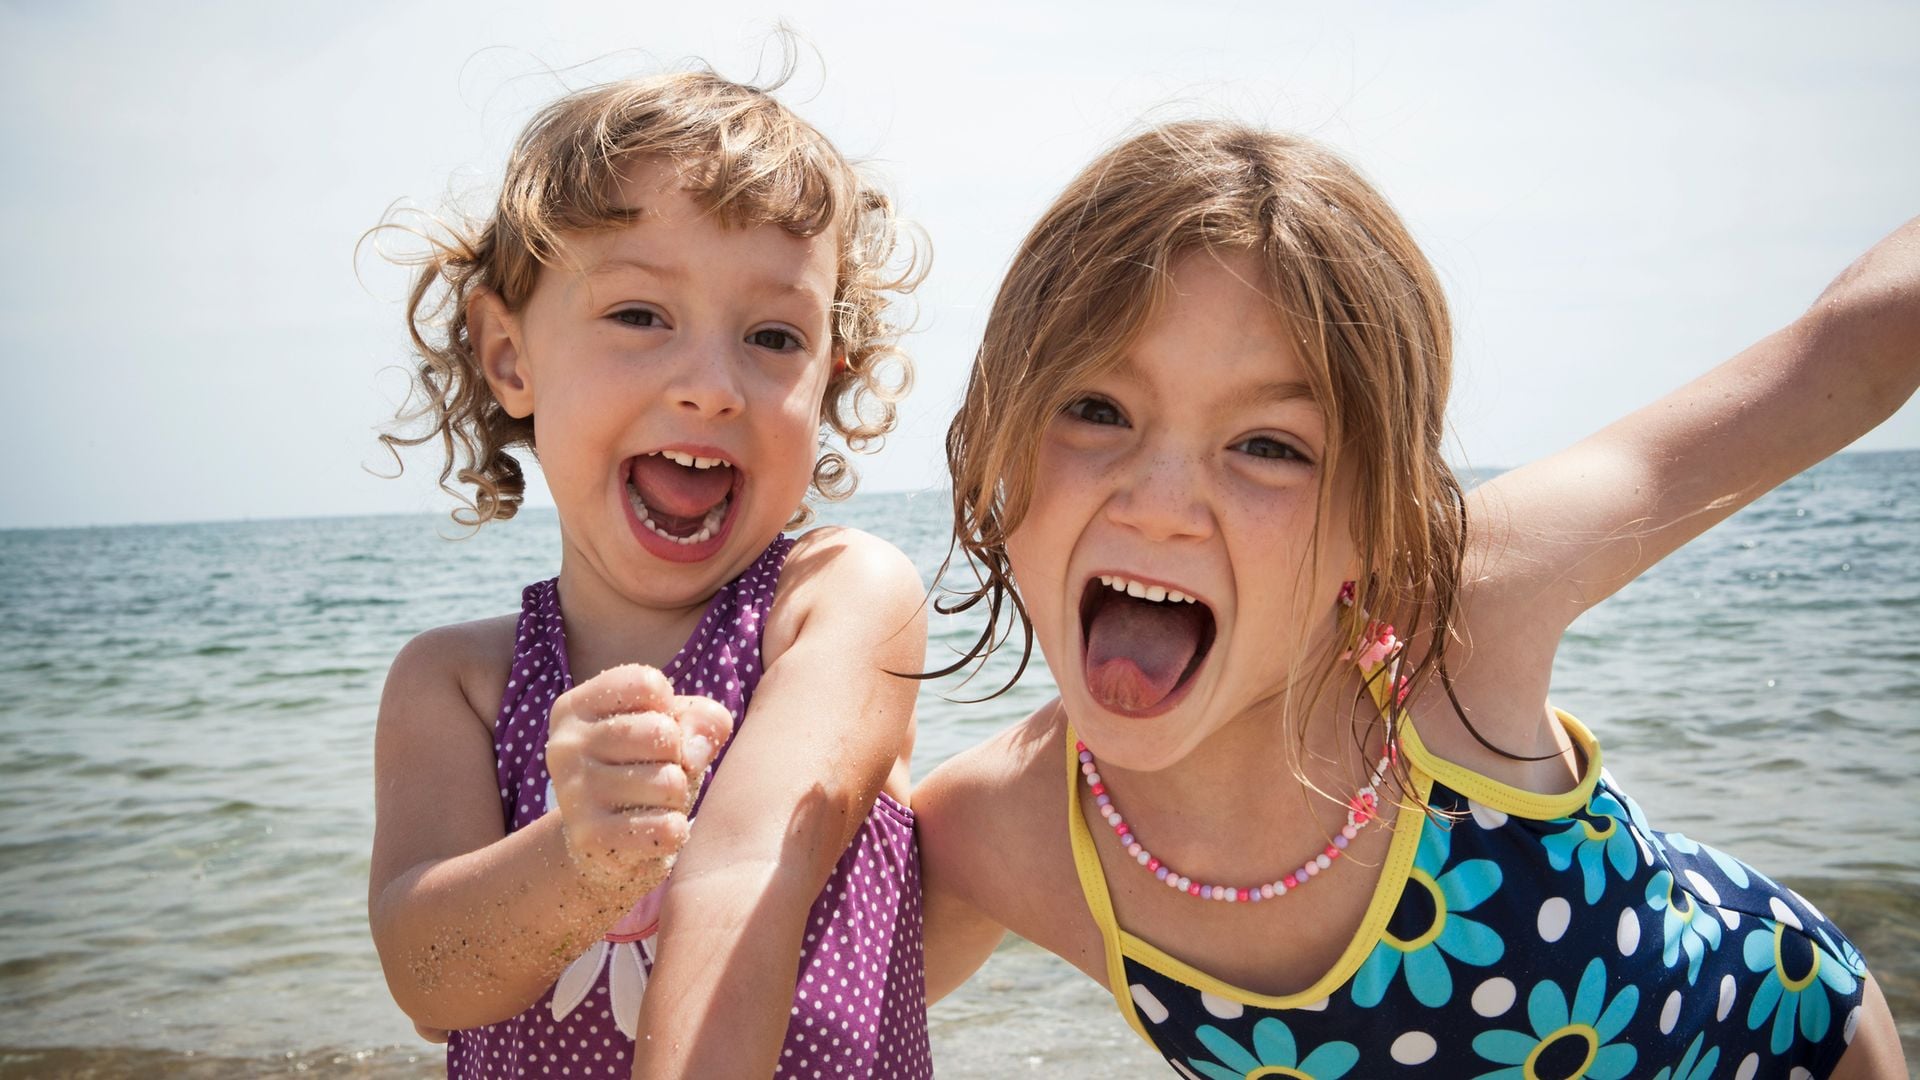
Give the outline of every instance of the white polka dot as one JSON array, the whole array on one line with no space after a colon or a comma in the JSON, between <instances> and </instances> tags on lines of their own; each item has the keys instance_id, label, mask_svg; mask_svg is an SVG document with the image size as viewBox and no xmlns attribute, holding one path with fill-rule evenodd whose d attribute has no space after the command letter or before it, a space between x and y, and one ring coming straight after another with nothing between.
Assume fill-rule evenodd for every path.
<instances>
[{"instance_id":1,"label":"white polka dot","mask_svg":"<svg viewBox=\"0 0 1920 1080\"><path fill-rule=\"evenodd\" d=\"M1490 830L1500 828L1508 822L1508 815L1504 812L1484 805L1476 801L1469 800L1469 807L1476 822L1481 828Z\"/></svg>"},{"instance_id":2,"label":"white polka dot","mask_svg":"<svg viewBox=\"0 0 1920 1080\"><path fill-rule=\"evenodd\" d=\"M1677 1022L1682 1002L1680 993L1676 990L1670 993L1662 1009L1659 1020L1660 1031L1664 1034L1671 1034Z\"/></svg>"},{"instance_id":3,"label":"white polka dot","mask_svg":"<svg viewBox=\"0 0 1920 1080\"><path fill-rule=\"evenodd\" d=\"M1813 904L1795 890L1788 888L1788 893L1793 896L1796 901L1820 918L1825 919L1824 914Z\"/></svg>"},{"instance_id":4,"label":"white polka dot","mask_svg":"<svg viewBox=\"0 0 1920 1080\"><path fill-rule=\"evenodd\" d=\"M1568 929L1571 913L1569 902L1562 897L1551 897L1540 906L1537 921L1538 932L1543 940L1550 943L1558 941Z\"/></svg>"},{"instance_id":5,"label":"white polka dot","mask_svg":"<svg viewBox=\"0 0 1920 1080\"><path fill-rule=\"evenodd\" d=\"M1796 1066L1791 1071L1789 1075L1789 1080L1813 1080L1813 1074L1808 1070L1803 1067Z\"/></svg>"},{"instance_id":6,"label":"white polka dot","mask_svg":"<svg viewBox=\"0 0 1920 1080\"><path fill-rule=\"evenodd\" d=\"M1728 974L1723 977L1720 985L1718 1002L1716 1010L1716 1021L1723 1021L1728 1017L1734 1005L1737 988L1733 974Z\"/></svg>"},{"instance_id":7,"label":"white polka dot","mask_svg":"<svg viewBox=\"0 0 1920 1080\"><path fill-rule=\"evenodd\" d=\"M1843 1043L1849 1046L1855 1037L1861 1016L1861 1006L1855 1006L1847 1015L1843 1028Z\"/></svg>"},{"instance_id":8,"label":"white polka dot","mask_svg":"<svg viewBox=\"0 0 1920 1080\"><path fill-rule=\"evenodd\" d=\"M1201 992L1200 998L1203 1006L1210 1014L1221 1019L1235 1019L1244 1014L1244 1008L1240 1003L1205 992Z\"/></svg>"},{"instance_id":9,"label":"white polka dot","mask_svg":"<svg viewBox=\"0 0 1920 1080\"><path fill-rule=\"evenodd\" d=\"M1141 984L1131 984L1129 990L1136 1007L1154 1024L1164 1023L1170 1014L1168 1010L1148 988Z\"/></svg>"},{"instance_id":10,"label":"white polka dot","mask_svg":"<svg viewBox=\"0 0 1920 1080\"><path fill-rule=\"evenodd\" d=\"M1795 913L1777 896L1769 897L1769 906L1776 920L1798 930L1804 930L1804 927Z\"/></svg>"},{"instance_id":11,"label":"white polka dot","mask_svg":"<svg viewBox=\"0 0 1920 1080\"><path fill-rule=\"evenodd\" d=\"M1324 1012L1328 1007L1330 1001L1326 997L1313 1002L1299 1007L1294 1011L1307 1012Z\"/></svg>"},{"instance_id":12,"label":"white polka dot","mask_svg":"<svg viewBox=\"0 0 1920 1080\"><path fill-rule=\"evenodd\" d=\"M1483 982L1474 991L1471 1000L1472 1007L1477 1014L1487 1019L1504 1015L1514 1004L1517 994L1515 984L1504 977L1494 977Z\"/></svg>"},{"instance_id":13,"label":"white polka dot","mask_svg":"<svg viewBox=\"0 0 1920 1080\"><path fill-rule=\"evenodd\" d=\"M1437 1049L1437 1044L1433 1037L1421 1031L1409 1031L1399 1036L1391 1045L1390 1054L1394 1061L1408 1066L1423 1064L1433 1057Z\"/></svg>"},{"instance_id":14,"label":"white polka dot","mask_svg":"<svg viewBox=\"0 0 1920 1080\"><path fill-rule=\"evenodd\" d=\"M1616 939L1618 948L1622 956L1630 956L1638 946L1641 935L1641 926L1635 911L1630 907L1622 910L1617 929Z\"/></svg>"},{"instance_id":15,"label":"white polka dot","mask_svg":"<svg viewBox=\"0 0 1920 1080\"><path fill-rule=\"evenodd\" d=\"M1717 906L1721 904L1721 898L1710 882L1693 869L1689 868L1683 871L1694 892L1709 904Z\"/></svg>"},{"instance_id":16,"label":"white polka dot","mask_svg":"<svg viewBox=\"0 0 1920 1080\"><path fill-rule=\"evenodd\" d=\"M1740 917L1738 913L1728 908L1716 908L1721 919L1729 930L1736 930L1740 923Z\"/></svg>"}]
</instances>

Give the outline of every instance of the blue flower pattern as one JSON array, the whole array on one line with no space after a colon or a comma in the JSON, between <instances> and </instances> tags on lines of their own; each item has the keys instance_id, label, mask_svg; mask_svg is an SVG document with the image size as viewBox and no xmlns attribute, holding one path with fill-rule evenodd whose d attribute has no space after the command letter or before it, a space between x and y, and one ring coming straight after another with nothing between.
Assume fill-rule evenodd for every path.
<instances>
[{"instance_id":1,"label":"blue flower pattern","mask_svg":"<svg viewBox=\"0 0 1920 1080\"><path fill-rule=\"evenodd\" d=\"M1541 839L1554 870L1564 870L1577 861L1584 881L1584 898L1588 905L1597 904L1604 894L1608 881L1606 866L1610 865L1622 880L1629 880L1640 860L1627 808L1605 789L1597 788L1584 814L1564 819L1567 826Z\"/></svg>"},{"instance_id":2,"label":"blue flower pattern","mask_svg":"<svg viewBox=\"0 0 1920 1080\"><path fill-rule=\"evenodd\" d=\"M1422 829L1391 916L1344 984L1312 1003L1279 1008L1239 999L1214 983L1208 994L1125 953L1123 967L1142 1028L1185 1080L1283 1077L1334 1080L1415 1073L1515 1080L1537 1074L1605 1080L1717 1080L1724 1065L1757 1053L1770 1062L1760 1072L1783 1075L1796 1065L1823 1076L1845 1049L1842 1018L1860 1002L1865 968L1853 946L1810 905L1745 864L1684 836L1651 830L1637 806L1603 779L1580 810L1553 820L1471 812L1467 798L1435 782L1428 799L1440 814L1405 825Z\"/></svg>"},{"instance_id":3,"label":"blue flower pattern","mask_svg":"<svg viewBox=\"0 0 1920 1080\"><path fill-rule=\"evenodd\" d=\"M1467 860L1444 872L1451 846L1452 828L1432 822L1424 829L1407 889L1424 889L1434 912L1430 924L1410 941L1386 933L1354 978L1352 993L1356 1005L1369 1008L1380 1004L1397 973L1403 970L1410 990L1419 1003L1432 1007L1446 1004L1453 994L1453 980L1447 959L1482 968L1496 963L1505 952L1500 935L1484 923L1461 915L1483 903L1499 889L1502 877L1498 864L1488 859Z\"/></svg>"},{"instance_id":4,"label":"blue flower pattern","mask_svg":"<svg viewBox=\"0 0 1920 1080\"><path fill-rule=\"evenodd\" d=\"M1296 1039L1286 1023L1276 1017L1264 1017L1253 1026L1251 1051L1213 1025L1202 1026L1195 1034L1218 1062L1196 1059L1189 1060L1190 1067L1208 1080L1241 1080L1256 1076L1279 1076L1300 1078L1304 1080L1342 1080L1359 1060L1359 1050L1351 1043L1336 1041L1320 1045L1302 1059L1299 1055Z\"/></svg>"},{"instance_id":5,"label":"blue flower pattern","mask_svg":"<svg viewBox=\"0 0 1920 1080\"><path fill-rule=\"evenodd\" d=\"M1551 1047L1572 1045L1577 1055L1583 1048L1585 1061L1577 1074L1595 1080L1621 1080L1629 1074L1639 1055L1634 1046L1614 1042L1632 1018L1639 1000L1639 989L1624 985L1609 1001L1606 994L1608 980L1604 962L1596 956L1587 966L1580 978L1571 1005L1564 990L1552 980L1539 981L1529 995L1527 1009L1530 1033L1501 1028L1484 1032L1473 1039L1474 1050L1487 1061L1509 1067L1480 1074L1479 1080L1534 1080L1533 1063Z\"/></svg>"},{"instance_id":6,"label":"blue flower pattern","mask_svg":"<svg viewBox=\"0 0 1920 1080\"><path fill-rule=\"evenodd\" d=\"M1722 925L1716 915L1703 911L1700 902L1678 886L1670 870L1661 869L1648 883L1645 897L1648 908L1661 914L1663 947L1662 960L1669 967L1676 966L1684 952L1687 962L1687 978L1689 985L1696 984L1706 952L1719 947L1722 939Z\"/></svg>"},{"instance_id":7,"label":"blue flower pattern","mask_svg":"<svg viewBox=\"0 0 1920 1080\"><path fill-rule=\"evenodd\" d=\"M1744 962L1749 971L1764 976L1747 1010L1747 1027L1756 1031L1772 1022L1769 1046L1773 1053L1781 1054L1792 1044L1796 1025L1804 1038L1817 1041L1826 1037L1832 1021L1832 1005L1828 990L1843 997L1854 994L1860 982L1823 943L1792 931L1782 923L1762 919L1759 927L1748 933L1742 947Z\"/></svg>"},{"instance_id":8,"label":"blue flower pattern","mask_svg":"<svg viewBox=\"0 0 1920 1080\"><path fill-rule=\"evenodd\" d=\"M1679 1062L1672 1066L1662 1068L1651 1080L1712 1080L1720 1055L1719 1048L1709 1048L1702 1053L1704 1033L1695 1036Z\"/></svg>"}]
</instances>

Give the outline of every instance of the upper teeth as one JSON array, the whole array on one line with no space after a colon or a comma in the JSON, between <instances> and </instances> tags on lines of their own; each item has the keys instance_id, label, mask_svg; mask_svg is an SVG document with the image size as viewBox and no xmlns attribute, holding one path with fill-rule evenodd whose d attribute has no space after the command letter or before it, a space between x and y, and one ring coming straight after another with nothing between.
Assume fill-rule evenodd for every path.
<instances>
[{"instance_id":1,"label":"upper teeth","mask_svg":"<svg viewBox=\"0 0 1920 1080\"><path fill-rule=\"evenodd\" d=\"M729 464L722 459L701 457L674 450L658 451L658 456L662 456L683 466L702 470Z\"/></svg>"},{"instance_id":2,"label":"upper teeth","mask_svg":"<svg viewBox=\"0 0 1920 1080\"><path fill-rule=\"evenodd\" d=\"M1197 603L1196 598L1176 590L1157 585L1151 585L1114 575L1100 575L1098 579L1103 585L1133 597L1155 602L1171 601L1185 603Z\"/></svg>"}]
</instances>

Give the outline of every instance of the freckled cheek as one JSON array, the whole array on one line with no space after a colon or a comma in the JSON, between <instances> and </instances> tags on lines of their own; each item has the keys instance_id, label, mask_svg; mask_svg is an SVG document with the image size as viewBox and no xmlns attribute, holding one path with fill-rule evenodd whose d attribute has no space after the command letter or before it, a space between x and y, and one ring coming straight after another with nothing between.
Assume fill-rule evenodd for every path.
<instances>
[{"instance_id":1,"label":"freckled cheek","mask_svg":"<svg viewBox=\"0 0 1920 1080\"><path fill-rule=\"evenodd\" d=\"M1335 530L1321 528L1317 552L1315 544L1317 493L1311 484L1298 489L1242 491L1225 498L1227 517L1236 523L1225 529L1239 589L1248 607L1243 615L1269 627L1292 626L1318 608L1321 591L1331 603L1338 583L1328 586L1323 579L1338 575L1346 566L1349 547Z\"/></svg>"}]
</instances>

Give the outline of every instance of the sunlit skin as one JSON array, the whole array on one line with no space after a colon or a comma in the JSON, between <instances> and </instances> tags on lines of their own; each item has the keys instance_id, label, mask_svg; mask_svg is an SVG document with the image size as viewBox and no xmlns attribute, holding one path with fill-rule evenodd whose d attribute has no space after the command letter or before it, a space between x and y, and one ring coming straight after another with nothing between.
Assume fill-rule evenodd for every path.
<instances>
[{"instance_id":1,"label":"sunlit skin","mask_svg":"<svg viewBox=\"0 0 1920 1080\"><path fill-rule=\"evenodd\" d=\"M1065 714L1106 767L1166 770L1202 751L1204 759L1232 760L1271 744L1287 687L1302 657L1325 655L1335 628L1336 593L1355 568L1353 544L1345 528L1349 486L1336 477L1325 518L1317 508L1328 427L1282 320L1260 287L1258 265L1246 254L1198 251L1174 263L1170 294L1127 351L1123 368L1085 388L1051 424L1041 441L1031 508L1007 544L1016 580L1060 689ZM1086 684L1080 604L1089 579L1115 574L1180 590L1207 605L1216 635L1202 663L1157 716L1131 716L1103 708Z\"/></svg>"},{"instance_id":2,"label":"sunlit skin","mask_svg":"<svg viewBox=\"0 0 1920 1080\"><path fill-rule=\"evenodd\" d=\"M512 344L488 355L488 378L509 413L533 416L539 459L563 523L560 586L570 617L622 627L622 636L677 644L714 590L749 566L800 503L812 473L821 402L832 370L829 308L837 278L834 235L800 238L773 227L729 229L684 192L676 170L658 163L634 167L623 186L624 201L641 213L632 226L573 236L563 265L546 270L521 310L510 313L490 294L475 302L489 307L487 328ZM727 522L696 561L647 534L629 507L627 481L634 458L666 449L725 459L737 473ZM598 655L602 642L576 643ZM656 665L669 656L646 655Z\"/></svg>"},{"instance_id":3,"label":"sunlit skin","mask_svg":"<svg viewBox=\"0 0 1920 1080\"><path fill-rule=\"evenodd\" d=\"M655 964L637 1015L636 1077L767 1075L779 1051L794 996L795 969L763 958L799 955L808 913L881 791L906 800L915 684L888 672L912 670L926 652L922 586L910 563L890 545L857 531L824 526L794 537L761 630L750 718L730 741L727 709L661 675L717 592L753 564L802 505L815 466L824 397L839 358L830 317L840 271L837 231L801 238L773 225L730 226L700 207L671 166L641 161L624 175L621 194L635 221L568 235L522 304L481 289L469 300L468 338L496 399L511 416L533 418L537 456L559 513L565 658L575 685L553 702L545 753L556 809L509 833L503 830L492 717L508 686L518 615L429 630L397 657L382 702L376 758L380 805L370 880L370 920L394 996L425 1035L501 1022L535 1005L570 959L672 872L660 901ZM724 743L727 763L707 781L695 834L687 812L704 767Z\"/></svg>"},{"instance_id":4,"label":"sunlit skin","mask_svg":"<svg viewBox=\"0 0 1920 1080\"><path fill-rule=\"evenodd\" d=\"M1358 749L1340 706L1360 701L1357 668L1336 667L1323 695L1300 693L1329 670L1339 582L1360 572L1348 534L1352 491L1337 471L1315 516L1327 435L1323 415L1308 396L1261 394L1262 386L1301 382L1300 362L1260 289L1252 260L1200 252L1172 265L1168 294L1122 351L1117 372L1080 389L1040 436L1030 507L1007 544L1015 580L1060 694L988 742L947 760L915 789L925 887L928 994L937 1001L980 965L1011 930L1123 995L1093 899L1082 903L1069 817L1088 821L1114 924L1153 948L1252 994L1296 994L1352 972L1372 943L1355 935L1378 890L1405 807L1386 804L1383 825L1360 832L1333 871L1276 905L1200 903L1166 888L1103 834L1088 787L1062 775L1063 756L1077 734L1097 756L1100 776L1144 844L1195 882L1257 883L1298 864L1337 823L1338 806L1309 793L1287 767L1323 792L1351 792L1357 768L1379 750L1379 725ZM1555 653L1568 624L1688 540L1885 419L1920 383L1915 221L1851 266L1806 316L1662 399L1549 458L1502 474L1468 494L1464 577L1447 654L1453 694L1415 693L1407 717L1431 755L1525 792L1561 794L1587 769L1547 702ZM1114 633L1084 631L1081 605L1088 579L1115 574L1198 597L1212 613L1217 638L1203 661L1163 699L1161 677L1130 681L1114 660L1136 655L1161 674L1183 622L1154 608L1127 608ZM1877 985L1868 977L1856 1035L1834 1076L1904 1076L1897 1033ZM1497 751L1475 739L1457 709L1464 710ZM1417 661L1430 643L1416 632L1408 654ZM1349 461L1369 449L1340 447Z\"/></svg>"}]
</instances>

